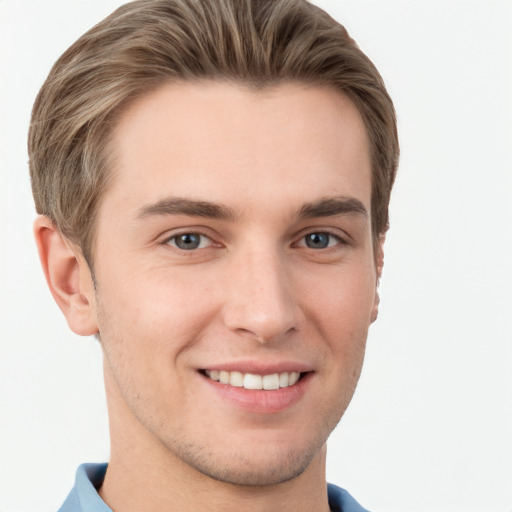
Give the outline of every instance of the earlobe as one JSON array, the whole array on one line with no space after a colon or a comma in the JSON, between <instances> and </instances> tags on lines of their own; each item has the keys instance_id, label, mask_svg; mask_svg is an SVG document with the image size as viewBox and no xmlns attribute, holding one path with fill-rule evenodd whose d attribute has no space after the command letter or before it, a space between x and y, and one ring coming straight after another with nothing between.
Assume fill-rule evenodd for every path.
<instances>
[{"instance_id":1,"label":"earlobe","mask_svg":"<svg viewBox=\"0 0 512 512\"><path fill-rule=\"evenodd\" d=\"M378 246L375 258L376 272L376 287L374 303L370 320L372 324L377 319L380 300L378 289L379 282L381 277L384 263L384 250L385 234L380 234L379 237L379 246Z\"/></svg>"},{"instance_id":2,"label":"earlobe","mask_svg":"<svg viewBox=\"0 0 512 512\"><path fill-rule=\"evenodd\" d=\"M66 240L48 217L40 215L34 223L34 233L41 263L43 268L47 283L54 298L65 317L71 330L77 334L86 336L98 333L96 318L96 312L94 288L90 270L79 250L72 246L70 242Z\"/></svg>"}]
</instances>

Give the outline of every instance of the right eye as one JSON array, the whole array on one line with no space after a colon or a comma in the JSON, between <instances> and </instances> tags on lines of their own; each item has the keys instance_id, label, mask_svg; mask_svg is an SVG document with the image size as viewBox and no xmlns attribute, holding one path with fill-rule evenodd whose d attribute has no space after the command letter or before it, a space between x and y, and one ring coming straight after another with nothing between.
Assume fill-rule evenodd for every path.
<instances>
[{"instance_id":1,"label":"right eye","mask_svg":"<svg viewBox=\"0 0 512 512\"><path fill-rule=\"evenodd\" d=\"M183 233L173 236L166 241L165 244L170 245L178 249L188 251L205 248L211 246L213 243L211 239L204 235L199 233L187 232L188 233Z\"/></svg>"}]
</instances>

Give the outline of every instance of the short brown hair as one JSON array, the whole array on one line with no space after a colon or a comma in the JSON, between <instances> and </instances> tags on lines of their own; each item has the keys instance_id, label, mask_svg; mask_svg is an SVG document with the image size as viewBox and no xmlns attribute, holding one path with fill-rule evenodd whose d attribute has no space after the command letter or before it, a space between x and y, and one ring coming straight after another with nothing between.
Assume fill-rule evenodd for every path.
<instances>
[{"instance_id":1,"label":"short brown hair","mask_svg":"<svg viewBox=\"0 0 512 512\"><path fill-rule=\"evenodd\" d=\"M372 186L371 213L374 238L387 231L389 199L397 168L399 148L394 108L380 75L372 63L350 37L344 27L319 8L303 0L137 0L121 7L78 39L56 62L38 95L33 108L28 145L33 193L37 212L48 216L65 237L78 245L87 261L92 264L95 219L101 198L111 176L107 150L111 134L120 113L135 99L168 82L213 79L231 80L258 89L288 81L331 87L351 98L362 116L369 136L372 165Z\"/></svg>"}]
</instances>

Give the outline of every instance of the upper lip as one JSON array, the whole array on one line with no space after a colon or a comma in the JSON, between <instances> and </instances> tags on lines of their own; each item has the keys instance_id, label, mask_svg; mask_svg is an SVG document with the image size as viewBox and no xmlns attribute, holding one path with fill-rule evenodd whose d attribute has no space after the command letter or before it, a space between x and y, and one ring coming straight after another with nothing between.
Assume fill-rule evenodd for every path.
<instances>
[{"instance_id":1,"label":"upper lip","mask_svg":"<svg viewBox=\"0 0 512 512\"><path fill-rule=\"evenodd\" d=\"M272 362L252 361L241 361L232 361L207 365L199 369L208 370L226 371L230 372L234 371L238 371L242 373L247 373L259 375L269 375L277 373L292 372L307 373L314 370L310 365L293 361L276 361Z\"/></svg>"}]
</instances>

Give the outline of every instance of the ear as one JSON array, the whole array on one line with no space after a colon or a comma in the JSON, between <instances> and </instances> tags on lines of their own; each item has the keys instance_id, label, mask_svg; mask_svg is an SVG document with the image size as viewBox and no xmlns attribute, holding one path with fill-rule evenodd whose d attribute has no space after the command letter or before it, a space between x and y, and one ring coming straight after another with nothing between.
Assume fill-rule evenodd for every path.
<instances>
[{"instance_id":1,"label":"ear","mask_svg":"<svg viewBox=\"0 0 512 512\"><path fill-rule=\"evenodd\" d=\"M384 263L384 245L386 234L379 234L378 248L377 246L375 253L376 277L376 287L375 298L371 316L371 324L377 319L378 315L378 311L380 300L378 289L379 282L381 277Z\"/></svg>"},{"instance_id":2,"label":"ear","mask_svg":"<svg viewBox=\"0 0 512 512\"><path fill-rule=\"evenodd\" d=\"M80 250L74 246L66 239L62 235L47 216L39 216L34 223L34 233L43 270L52 295L65 317L71 330L77 334L86 336L96 334L98 330L96 318L96 305L94 285L89 267L82 255Z\"/></svg>"}]
</instances>

